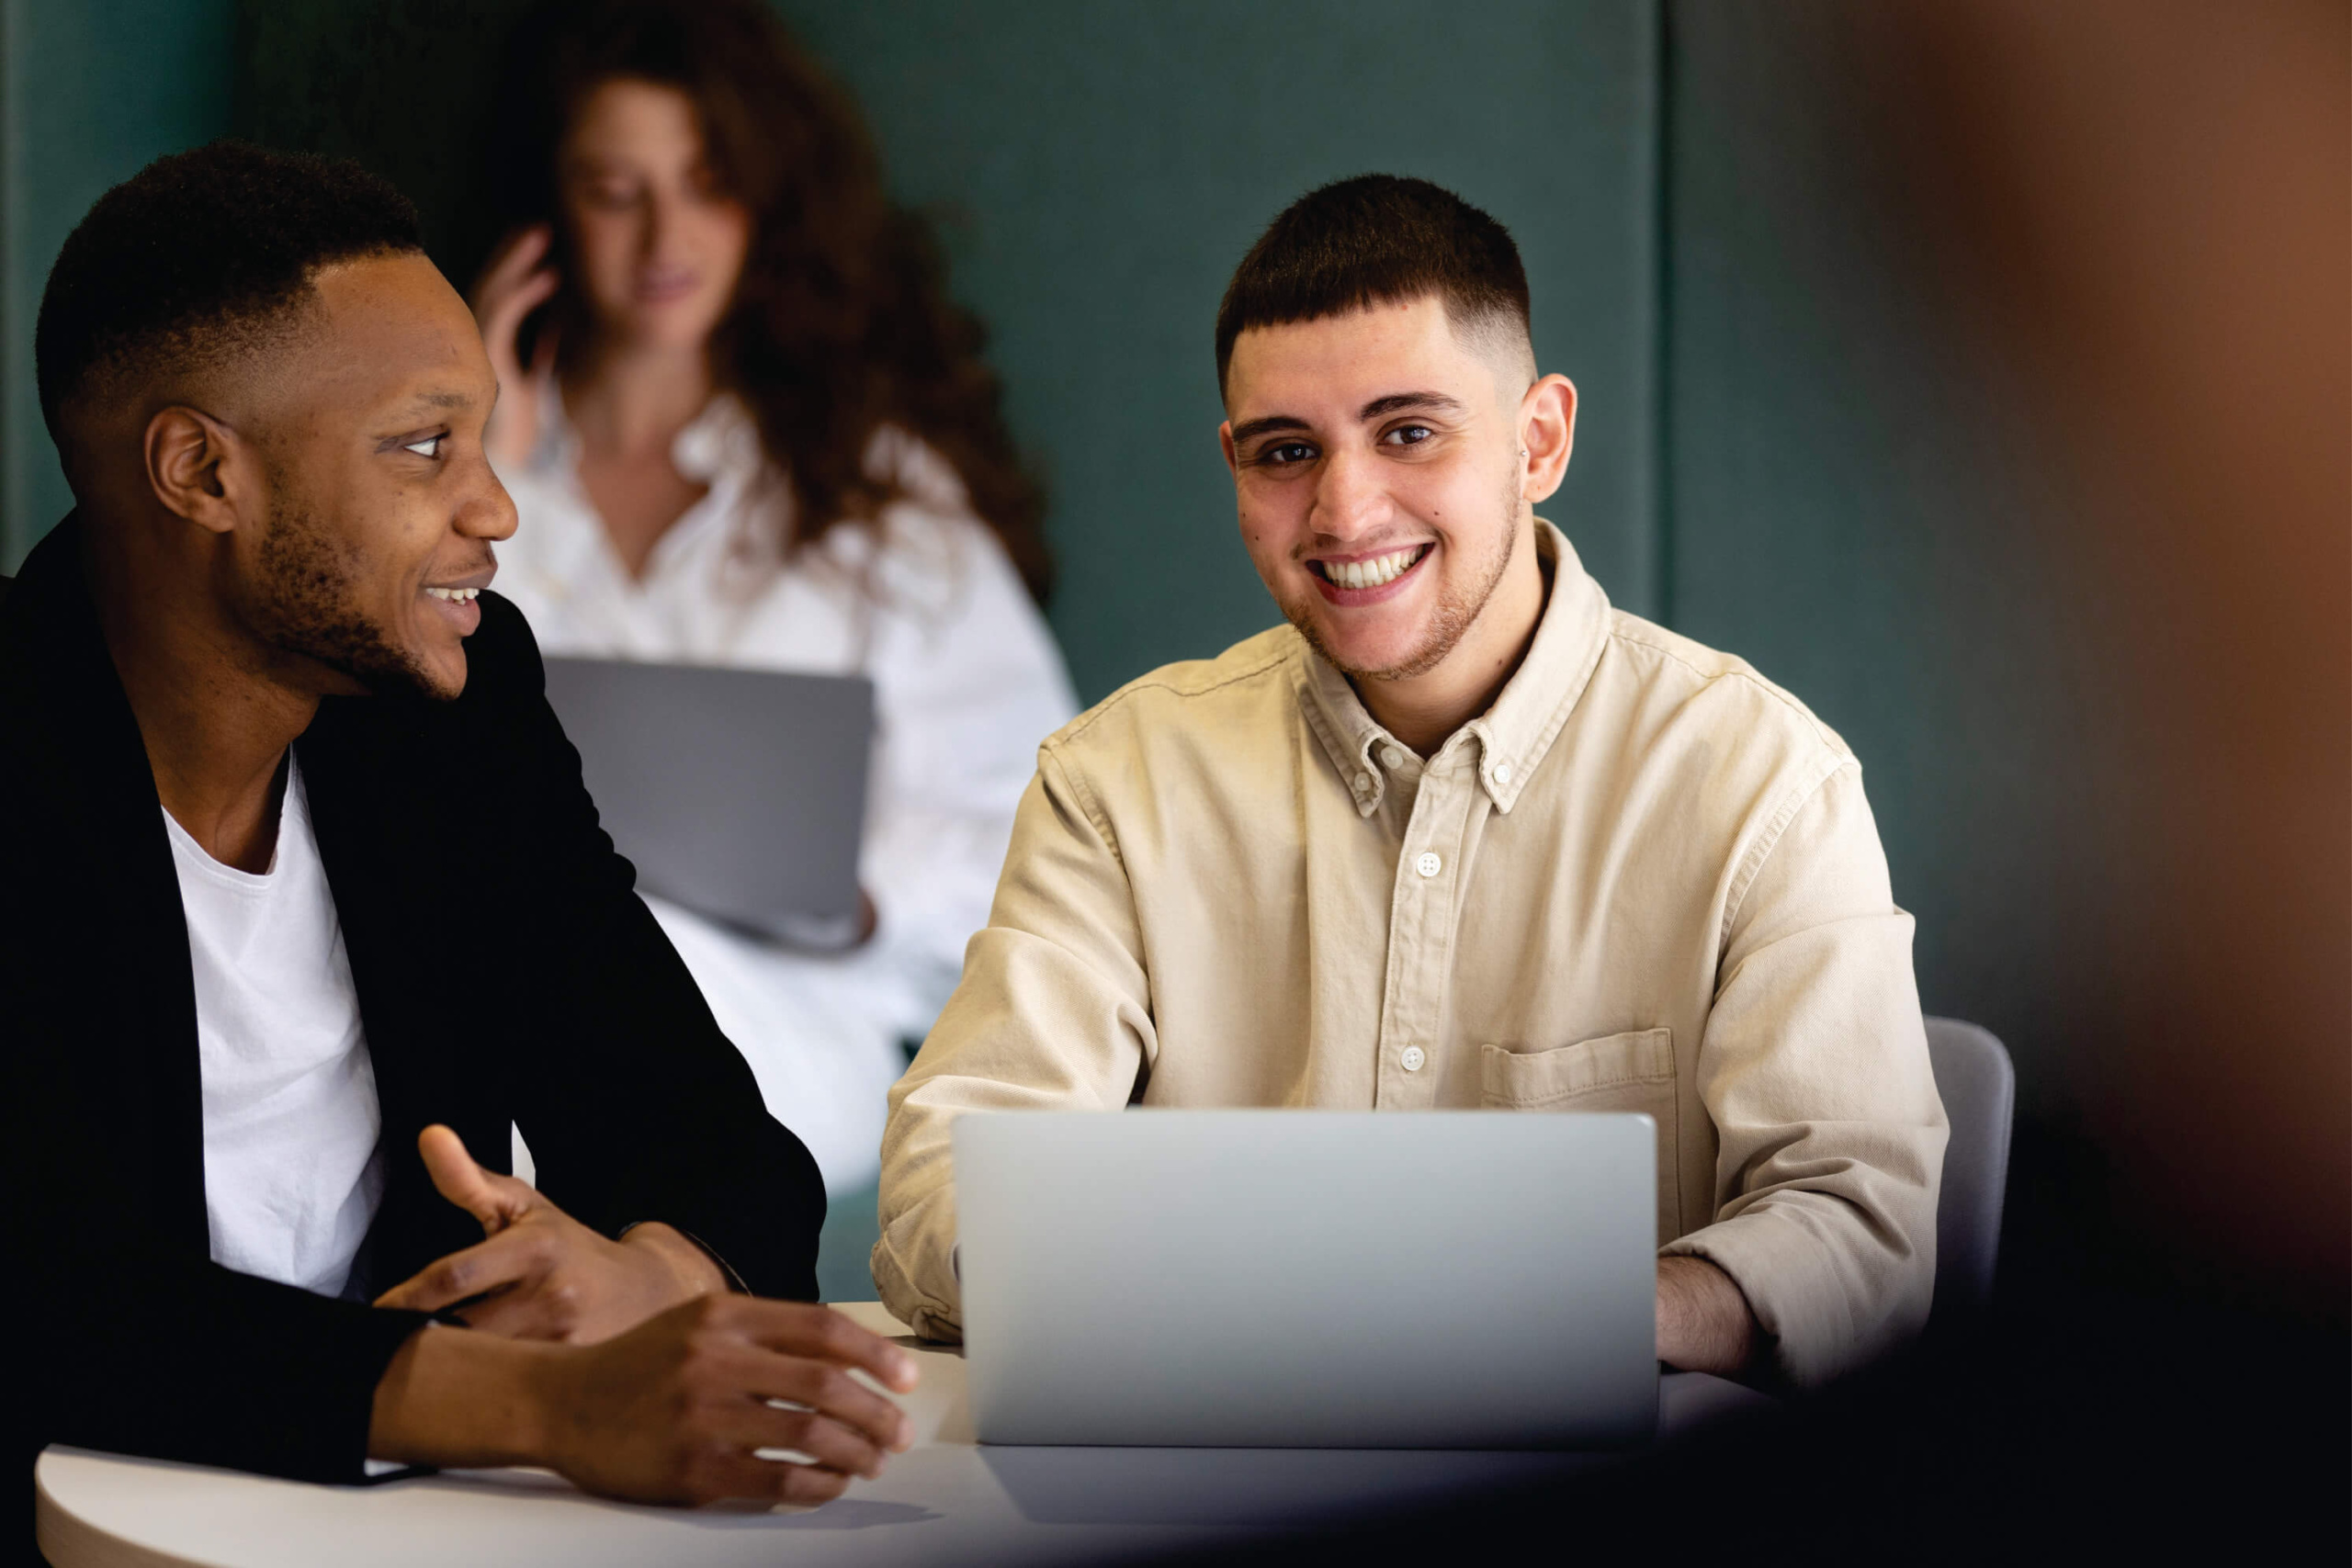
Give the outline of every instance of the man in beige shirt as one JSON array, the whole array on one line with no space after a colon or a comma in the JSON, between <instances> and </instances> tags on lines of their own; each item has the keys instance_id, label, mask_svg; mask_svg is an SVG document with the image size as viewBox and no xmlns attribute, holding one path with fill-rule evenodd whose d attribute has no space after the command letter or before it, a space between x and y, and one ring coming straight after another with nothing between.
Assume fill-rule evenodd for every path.
<instances>
[{"instance_id":1,"label":"man in beige shirt","mask_svg":"<svg viewBox=\"0 0 2352 1568\"><path fill-rule=\"evenodd\" d=\"M1645 1111L1657 1124L1658 1355L1674 1367L1821 1382L1903 1339L1925 1321L1933 1281L1936 1202L1945 1135L1910 964L1911 919L1895 907L1856 760L1826 726L1743 662L1611 608L1559 530L1534 516L1569 461L1577 394L1564 377L1535 375L1521 263L1498 223L1427 182L1368 175L1315 191L1280 216L1241 264L1218 317L1218 353L1228 420L1220 432L1247 548L1288 622L1207 660L1170 665L1132 682L1044 743L987 927L970 941L962 984L891 1099L874 1270L884 1301L926 1336L960 1332L949 1122L966 1110L1239 1106Z\"/></svg>"}]
</instances>

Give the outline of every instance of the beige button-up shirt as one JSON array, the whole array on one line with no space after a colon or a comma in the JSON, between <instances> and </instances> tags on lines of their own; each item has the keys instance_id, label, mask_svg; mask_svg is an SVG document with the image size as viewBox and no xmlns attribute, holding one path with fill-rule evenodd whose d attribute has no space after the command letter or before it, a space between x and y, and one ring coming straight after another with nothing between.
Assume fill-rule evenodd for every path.
<instances>
[{"instance_id":1,"label":"beige button-up shirt","mask_svg":"<svg viewBox=\"0 0 2352 1568\"><path fill-rule=\"evenodd\" d=\"M1858 1364L1922 1325L1929 1303L1945 1119L1932 1080L1910 959L1913 920L1896 907L1856 761L1836 734L1745 663L1611 608L1557 529L1537 523L1548 601L1527 657L1492 705L1423 761L1374 721L1346 680L1287 626L1135 681L1045 741L987 926L969 942L962 982L890 1101L874 1273L884 1302L925 1335L959 1332L949 1122L968 1110L1220 1106L1646 1111L1657 1124L1657 1233L1664 1251L1708 1258L1738 1282L1788 1378L1812 1383Z\"/></svg>"}]
</instances>

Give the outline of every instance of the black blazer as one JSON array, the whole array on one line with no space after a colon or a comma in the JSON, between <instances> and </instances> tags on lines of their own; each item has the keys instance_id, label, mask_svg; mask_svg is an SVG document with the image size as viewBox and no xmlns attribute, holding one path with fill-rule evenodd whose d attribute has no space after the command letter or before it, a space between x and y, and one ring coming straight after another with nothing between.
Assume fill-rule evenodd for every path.
<instances>
[{"instance_id":1,"label":"black blazer","mask_svg":"<svg viewBox=\"0 0 2352 1568\"><path fill-rule=\"evenodd\" d=\"M3 1404L20 1455L52 1441L332 1482L360 1478L374 1386L398 1345L424 1320L235 1273L209 1260L193 978L174 860L141 735L99 632L71 517L36 548L0 607L0 1195L14 1319ZM487 592L460 699L332 698L296 746L351 965L379 1095L389 1180L365 1255L380 1287L481 1237L478 1223L435 1193L413 1148L424 1124L448 1122L484 1166L508 1168L510 1120L530 1142L541 1188L571 1214L607 1235L657 1218L693 1235L758 1293L811 1300L823 1186L802 1144L766 1115L754 1079L633 888L633 871L600 829L573 751L546 702L537 649L519 612Z\"/></svg>"}]
</instances>

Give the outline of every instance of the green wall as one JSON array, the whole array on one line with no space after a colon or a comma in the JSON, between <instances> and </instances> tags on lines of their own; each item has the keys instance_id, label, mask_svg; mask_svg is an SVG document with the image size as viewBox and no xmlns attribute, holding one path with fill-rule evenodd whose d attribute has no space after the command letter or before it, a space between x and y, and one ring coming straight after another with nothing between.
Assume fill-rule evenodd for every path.
<instances>
[{"instance_id":1,"label":"green wall","mask_svg":"<svg viewBox=\"0 0 2352 1568\"><path fill-rule=\"evenodd\" d=\"M32 368L33 332L40 289L62 241L97 196L162 153L220 135L229 122L235 7L232 0L105 0L85 4L44 0L0 0L0 570L8 570L71 503L39 412Z\"/></svg>"}]
</instances>

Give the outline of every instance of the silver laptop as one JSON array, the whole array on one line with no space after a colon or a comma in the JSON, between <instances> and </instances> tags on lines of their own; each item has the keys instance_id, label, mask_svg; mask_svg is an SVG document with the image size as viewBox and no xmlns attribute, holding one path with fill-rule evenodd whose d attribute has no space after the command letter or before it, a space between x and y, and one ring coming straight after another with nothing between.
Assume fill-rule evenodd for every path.
<instances>
[{"instance_id":1,"label":"silver laptop","mask_svg":"<svg viewBox=\"0 0 2352 1568\"><path fill-rule=\"evenodd\" d=\"M966 1352L977 1437L1000 1444L1532 1449L1616 1446L1645 1439L1655 1428L1655 1124L1644 1115L1156 1110L1118 1112L969 1112L952 1128Z\"/></svg>"},{"instance_id":2,"label":"silver laptop","mask_svg":"<svg viewBox=\"0 0 2352 1568\"><path fill-rule=\"evenodd\" d=\"M640 888L718 920L808 945L834 946L854 938L860 911L857 871L874 720L874 688L868 679L586 659L547 659L547 697L582 758L584 779L606 830L637 868Z\"/></svg>"}]
</instances>

